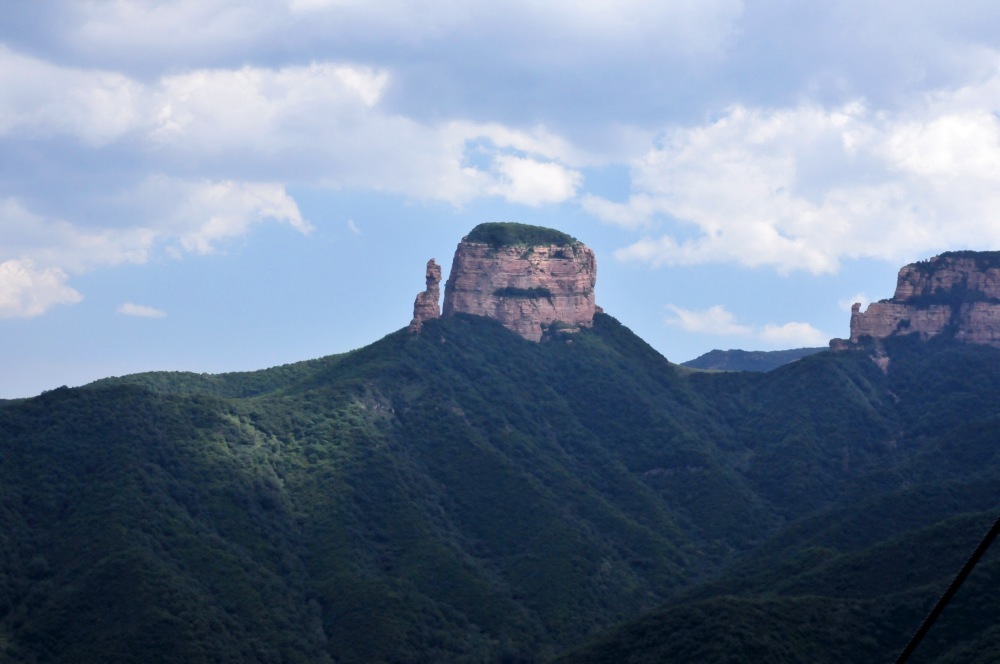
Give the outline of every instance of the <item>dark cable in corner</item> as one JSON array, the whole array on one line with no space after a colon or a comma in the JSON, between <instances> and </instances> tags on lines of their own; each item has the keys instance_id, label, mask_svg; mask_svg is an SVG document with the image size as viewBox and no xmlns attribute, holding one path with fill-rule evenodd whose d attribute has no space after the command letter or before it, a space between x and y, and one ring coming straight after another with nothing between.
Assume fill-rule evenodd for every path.
<instances>
[{"instance_id":1,"label":"dark cable in corner","mask_svg":"<svg viewBox=\"0 0 1000 664\"><path fill-rule=\"evenodd\" d=\"M915 633L897 659L895 664L904 664L926 634L965 580L982 557L1000 531L1000 518L999 516L989 531L981 541L975 550Z\"/></svg>"}]
</instances>

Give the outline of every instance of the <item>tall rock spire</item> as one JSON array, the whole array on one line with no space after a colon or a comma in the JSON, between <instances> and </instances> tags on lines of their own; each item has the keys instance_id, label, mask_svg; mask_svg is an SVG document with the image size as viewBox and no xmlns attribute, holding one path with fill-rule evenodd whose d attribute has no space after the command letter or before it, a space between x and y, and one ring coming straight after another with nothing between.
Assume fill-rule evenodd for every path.
<instances>
[{"instance_id":1,"label":"tall rock spire","mask_svg":"<svg viewBox=\"0 0 1000 664\"><path fill-rule=\"evenodd\" d=\"M426 268L426 290L416 295L413 318L408 329L412 332L420 332L423 322L429 319L435 319L440 317L440 309L439 305L440 293L439 285L442 277L441 267L436 262L434 258L428 261Z\"/></svg>"}]
</instances>

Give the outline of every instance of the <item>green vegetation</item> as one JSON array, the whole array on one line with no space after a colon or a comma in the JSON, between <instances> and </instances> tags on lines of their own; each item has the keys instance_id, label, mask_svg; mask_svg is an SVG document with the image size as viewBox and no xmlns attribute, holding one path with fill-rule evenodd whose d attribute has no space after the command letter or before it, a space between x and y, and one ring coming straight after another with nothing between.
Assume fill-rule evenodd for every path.
<instances>
[{"instance_id":1,"label":"green vegetation","mask_svg":"<svg viewBox=\"0 0 1000 664\"><path fill-rule=\"evenodd\" d=\"M568 234L554 229L543 227L512 222L492 222L477 225L464 239L470 242L487 244L493 247L518 246L537 246L541 245L566 247L576 245L580 242Z\"/></svg>"},{"instance_id":2,"label":"green vegetation","mask_svg":"<svg viewBox=\"0 0 1000 664\"><path fill-rule=\"evenodd\" d=\"M511 286L508 286L494 290L494 295L500 297L531 299L540 299L542 298L551 299L552 295L551 291L545 287L520 288Z\"/></svg>"},{"instance_id":3,"label":"green vegetation","mask_svg":"<svg viewBox=\"0 0 1000 664\"><path fill-rule=\"evenodd\" d=\"M973 259L978 270L984 271L990 268L1000 268L1000 251L977 251L966 250L962 251L952 251L944 252L936 257L928 260L920 261L914 264L917 270L926 273L930 273L938 268L937 260L942 259Z\"/></svg>"},{"instance_id":4,"label":"green vegetation","mask_svg":"<svg viewBox=\"0 0 1000 664\"><path fill-rule=\"evenodd\" d=\"M460 315L426 322L421 335L401 331L351 353L244 374L146 373L0 404L0 660L13 662L258 661L280 662L563 661L891 661L993 518L999 503L1000 351L933 340L889 339L890 371L885 375L862 352L820 353L765 373L682 372L609 315L563 340L533 345L488 319ZM1000 611L1000 552L990 552L913 661L977 662L1000 646L994 618Z\"/></svg>"}]
</instances>

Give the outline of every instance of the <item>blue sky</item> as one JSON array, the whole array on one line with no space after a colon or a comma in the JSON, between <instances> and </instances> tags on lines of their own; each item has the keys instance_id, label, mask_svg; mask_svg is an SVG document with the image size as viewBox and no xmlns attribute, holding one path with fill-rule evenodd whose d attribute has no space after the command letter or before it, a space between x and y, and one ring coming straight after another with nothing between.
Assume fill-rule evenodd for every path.
<instances>
[{"instance_id":1,"label":"blue sky","mask_svg":"<svg viewBox=\"0 0 1000 664\"><path fill-rule=\"evenodd\" d=\"M448 269L457 241L480 221L518 221L560 228L590 245L598 255L597 302L675 362L717 348L772 349L817 345L847 334L850 303L891 296L899 266L952 249L1000 249L1000 4L994 2L719 0L514 1L280 0L0 1L0 398L27 396L59 386L145 370L229 371L254 369L351 350L407 325L430 256Z\"/></svg>"}]
</instances>

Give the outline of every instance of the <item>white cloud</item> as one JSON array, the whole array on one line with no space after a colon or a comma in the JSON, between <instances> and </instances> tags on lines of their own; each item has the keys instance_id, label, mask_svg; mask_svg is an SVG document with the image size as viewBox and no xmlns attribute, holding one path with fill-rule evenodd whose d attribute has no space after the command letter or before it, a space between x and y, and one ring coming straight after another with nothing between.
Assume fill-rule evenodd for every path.
<instances>
[{"instance_id":1,"label":"white cloud","mask_svg":"<svg viewBox=\"0 0 1000 664\"><path fill-rule=\"evenodd\" d=\"M42 314L52 307L61 304L75 304L83 298L78 292L66 284L68 277L65 272L57 268L37 268L31 260L11 260L0 263L0 318L31 318Z\"/></svg>"},{"instance_id":2,"label":"white cloud","mask_svg":"<svg viewBox=\"0 0 1000 664\"><path fill-rule=\"evenodd\" d=\"M124 303L117 308L116 312L123 315L147 318L162 318L167 316L166 312L156 308L149 306L130 303Z\"/></svg>"},{"instance_id":3,"label":"white cloud","mask_svg":"<svg viewBox=\"0 0 1000 664\"><path fill-rule=\"evenodd\" d=\"M36 138L63 134L73 136L92 147L107 144L134 128L139 121L142 86L123 75L113 72L62 67L14 52L0 43L0 135L8 134Z\"/></svg>"},{"instance_id":4,"label":"white cloud","mask_svg":"<svg viewBox=\"0 0 1000 664\"><path fill-rule=\"evenodd\" d=\"M36 264L76 273L83 272L98 266L109 266L127 263L145 263L159 233L149 228L102 228L90 229L76 225L66 220L47 217L30 211L16 198L0 198L0 226L3 230L4 241L0 246L0 259L26 259Z\"/></svg>"},{"instance_id":5,"label":"white cloud","mask_svg":"<svg viewBox=\"0 0 1000 664\"><path fill-rule=\"evenodd\" d=\"M784 347L797 346L801 347L810 346L822 346L827 344L829 337L825 335L819 330L808 323L798 322L790 322L782 325L768 324L761 328L758 335L760 339L770 345Z\"/></svg>"},{"instance_id":6,"label":"white cloud","mask_svg":"<svg viewBox=\"0 0 1000 664\"><path fill-rule=\"evenodd\" d=\"M965 91L943 91L900 113L873 112L860 102L829 109L811 105L774 109L735 106L711 124L671 130L663 143L632 164L632 198L622 205L593 197L584 200L585 209L607 221L628 227L667 222L672 229L659 236L649 236L617 252L616 257L659 265L729 262L750 266L771 266L782 272L803 270L815 273L835 272L843 259L866 257L897 261L948 248L971 246L1000 246L1000 226L994 219L1000 203L1000 119L988 109L966 110ZM978 95L1000 101L1000 74L978 85Z\"/></svg>"},{"instance_id":7,"label":"white cloud","mask_svg":"<svg viewBox=\"0 0 1000 664\"><path fill-rule=\"evenodd\" d=\"M391 77L387 70L349 63L322 62L279 68L201 69L172 74L147 83L108 72L60 67L0 48L0 85L0 120L0 135L29 135L37 141L68 137L95 148L119 141L127 152L143 159L151 171L200 174L207 180L268 180L279 174L283 179L336 188L351 187L461 204L478 197L499 196L512 203L534 206L560 202L574 197L583 177L570 166L591 163L601 158L587 154L541 126L526 131L498 124L446 119L429 125L383 108L382 100ZM487 154L486 166L474 167L465 162L470 143Z\"/></svg>"},{"instance_id":8,"label":"white cloud","mask_svg":"<svg viewBox=\"0 0 1000 664\"><path fill-rule=\"evenodd\" d=\"M834 272L845 259L872 257L894 261L961 245L1000 245L1000 228L991 215L1000 203L1000 86L1000 54L975 43L949 52L949 71L966 70L966 78L929 92L912 89L890 110L877 108L860 95L851 103L810 101L780 107L738 102L702 124L673 123L652 142L652 117L672 121L670 89L644 91L655 111L632 124L600 109L639 77L683 60L687 76L706 72L746 39L740 23L773 14L735 0L654 3L642 0L550 3L364 2L357 0L289 0L283 3L248 3L229 0L127 3L80 3L52 31L64 38L60 61L90 63L72 67L0 45L0 140L59 148L70 138L86 166L61 163L67 170L92 168L117 187L117 199L97 186L59 192L91 215L68 219L45 217L29 224L52 239L29 241L24 252L0 247L0 259L25 257L70 273L123 262L144 262L159 248L206 254L269 219L308 233L310 226L287 191L297 185L368 191L462 206L485 196L531 207L576 200L591 215L645 234L616 253L617 258L656 265L725 262L789 271ZM631 149L631 197L620 203L586 190L585 168L612 164ZM854 6L840 11L810 10L810 20L829 16L848 26L864 13ZM582 134L625 136L628 147L596 149ZM550 109L556 102L588 129L571 133ZM545 87L556 80L587 80L582 93ZM136 58L159 57L170 66L134 66L127 56L146 46ZM471 94L505 104L468 113ZM516 101L548 95L553 98L522 113ZM413 92L426 74L443 86ZM278 30L302 38L293 44L273 41ZM100 213L129 211L104 225ZM799 99L817 99L810 89L795 89ZM489 62L460 57L473 48ZM923 18L908 27L928 35ZM944 54L949 42L942 37L933 47ZM118 180L127 161L131 183ZM635 152L636 137L646 137L642 152ZM489 72L509 74L492 84ZM21 201L20 192L9 189L4 194ZM690 117L706 117L703 104Z\"/></svg>"},{"instance_id":9,"label":"white cloud","mask_svg":"<svg viewBox=\"0 0 1000 664\"><path fill-rule=\"evenodd\" d=\"M4 227L5 243L0 248L0 258L27 257L38 263L78 273L93 269L127 263L140 264L148 261L157 247L174 246L191 253L205 254L214 251L220 243L247 234L253 226L268 220L286 224L304 234L311 232L312 226L303 218L295 201L287 193L283 185L264 182L191 182L159 176L148 179L132 190L107 201L108 208L123 216L134 215L143 219L148 226L116 228L90 228L59 219L52 219L29 211L16 198L0 199L0 225Z\"/></svg>"},{"instance_id":10,"label":"white cloud","mask_svg":"<svg viewBox=\"0 0 1000 664\"><path fill-rule=\"evenodd\" d=\"M81 299L80 294L68 285L69 273L80 274L94 269L128 263L145 264L159 247L176 256L183 252L205 254L214 251L219 244L245 234L255 225L270 220L286 224L305 234L313 228L301 215L297 205L281 185L272 183L222 182L188 182L160 177L149 179L137 189L109 203L120 214L138 213L149 226L114 228L91 228L33 213L15 198L0 199L0 225L4 240L0 247L0 317L29 317L41 314L56 304L73 304ZM131 311L120 311L132 315L144 315Z\"/></svg>"},{"instance_id":11,"label":"white cloud","mask_svg":"<svg viewBox=\"0 0 1000 664\"><path fill-rule=\"evenodd\" d=\"M670 304L666 307L672 314L666 318L667 324L678 327L689 332L718 336L742 336L772 347L813 346L824 345L828 339L823 333L808 323L798 322L789 322L781 325L770 323L757 327L742 324L738 322L734 314L721 305L716 305L704 310L689 310Z\"/></svg>"},{"instance_id":12,"label":"white cloud","mask_svg":"<svg viewBox=\"0 0 1000 664\"><path fill-rule=\"evenodd\" d=\"M739 335L744 336L752 334L752 328L737 323L733 314L720 305L716 305L702 311L689 310L670 304L666 306L674 316L666 321L670 324L678 326L687 331L692 332L724 336Z\"/></svg>"},{"instance_id":13,"label":"white cloud","mask_svg":"<svg viewBox=\"0 0 1000 664\"><path fill-rule=\"evenodd\" d=\"M381 98L388 80L387 71L363 66L325 62L277 69L246 67L236 70L221 69L192 71L165 77L147 92L150 106L149 135L159 146L189 153L201 154L235 150L250 153L263 150L267 155L292 148L304 149L358 129Z\"/></svg>"},{"instance_id":14,"label":"white cloud","mask_svg":"<svg viewBox=\"0 0 1000 664\"><path fill-rule=\"evenodd\" d=\"M174 210L172 219L179 226L191 220L193 228L180 232L179 241L185 251L203 254L213 252L219 242L246 234L252 225L269 219L284 223L307 235L313 227L303 219L296 203L286 192L284 186L273 183L253 183L224 181L211 183L178 183L188 191L183 204Z\"/></svg>"},{"instance_id":15,"label":"white cloud","mask_svg":"<svg viewBox=\"0 0 1000 664\"><path fill-rule=\"evenodd\" d=\"M528 158L523 158L510 155L498 155L495 160L496 168L500 175L499 180L491 190L510 202L534 206L545 204L562 202L574 196L582 178L580 174L553 162L541 162Z\"/></svg>"}]
</instances>

